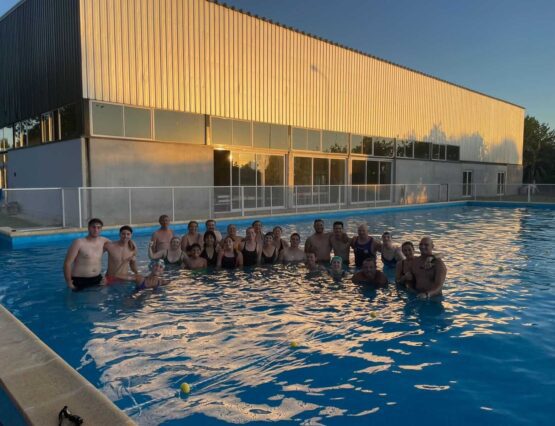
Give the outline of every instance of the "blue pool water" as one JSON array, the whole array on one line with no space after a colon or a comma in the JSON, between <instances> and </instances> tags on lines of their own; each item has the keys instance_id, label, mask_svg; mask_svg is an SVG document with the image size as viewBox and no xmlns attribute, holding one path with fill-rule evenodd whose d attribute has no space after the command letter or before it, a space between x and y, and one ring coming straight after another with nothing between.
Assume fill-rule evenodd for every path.
<instances>
[{"instance_id":1,"label":"blue pool water","mask_svg":"<svg viewBox=\"0 0 555 426\"><path fill-rule=\"evenodd\" d=\"M554 264L555 210L460 207L437 210L350 217L345 223L352 234L359 222L367 220L374 235L393 228L397 244L430 233L448 265L448 277L442 301L419 301L390 284L388 289L374 291L363 289L347 281L338 283L325 277L307 278L302 266L234 272L217 272L202 276L187 272L170 271L174 283L158 292L133 293L131 286L121 285L73 293L65 289L61 268L66 245L0 252L0 302L138 423L163 425L283 422L301 424L451 425L484 424L507 425L553 425L555 414ZM299 230L304 239L312 231L310 221L284 225L285 236ZM140 264L146 268L146 237L139 238ZM191 383L193 390L188 397L177 393L181 382Z\"/></svg>"}]
</instances>

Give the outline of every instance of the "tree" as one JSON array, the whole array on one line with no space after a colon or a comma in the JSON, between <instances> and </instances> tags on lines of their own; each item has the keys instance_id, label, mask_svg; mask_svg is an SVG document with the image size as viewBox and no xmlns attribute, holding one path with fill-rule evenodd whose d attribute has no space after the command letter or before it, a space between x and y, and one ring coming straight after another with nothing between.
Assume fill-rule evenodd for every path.
<instances>
[{"instance_id":1,"label":"tree","mask_svg":"<svg viewBox=\"0 0 555 426\"><path fill-rule=\"evenodd\" d=\"M541 123L534 117L530 116L526 116L524 126L524 142L523 153L524 181L530 183L534 182L539 183L555 183L555 130L551 129L546 123Z\"/></svg>"}]
</instances>

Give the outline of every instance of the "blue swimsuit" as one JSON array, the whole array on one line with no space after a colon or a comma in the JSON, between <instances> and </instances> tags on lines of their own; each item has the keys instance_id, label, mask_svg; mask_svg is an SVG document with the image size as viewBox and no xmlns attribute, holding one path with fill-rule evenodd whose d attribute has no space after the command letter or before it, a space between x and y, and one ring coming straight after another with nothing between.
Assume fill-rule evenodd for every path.
<instances>
[{"instance_id":1,"label":"blue swimsuit","mask_svg":"<svg viewBox=\"0 0 555 426\"><path fill-rule=\"evenodd\" d=\"M375 254L372 250L373 239L371 236L367 243L363 244L358 244L358 236L355 241L353 249L355 258L355 264L357 268L361 267L364 260L368 258L375 259Z\"/></svg>"}]
</instances>

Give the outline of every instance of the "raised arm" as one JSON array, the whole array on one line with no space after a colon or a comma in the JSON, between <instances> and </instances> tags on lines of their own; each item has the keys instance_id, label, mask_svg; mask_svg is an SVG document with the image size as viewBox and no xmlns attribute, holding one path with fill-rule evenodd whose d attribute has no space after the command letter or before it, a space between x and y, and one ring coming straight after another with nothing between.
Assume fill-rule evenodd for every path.
<instances>
[{"instance_id":1,"label":"raised arm","mask_svg":"<svg viewBox=\"0 0 555 426\"><path fill-rule=\"evenodd\" d=\"M132 272L137 275L138 274L138 270L136 260L136 252L134 252L133 255L129 261L129 266Z\"/></svg>"},{"instance_id":2,"label":"raised arm","mask_svg":"<svg viewBox=\"0 0 555 426\"><path fill-rule=\"evenodd\" d=\"M155 260L163 258L166 252L166 250L162 250L157 252L154 251L155 241L151 240L149 244L148 251L148 255L150 259Z\"/></svg>"},{"instance_id":3,"label":"raised arm","mask_svg":"<svg viewBox=\"0 0 555 426\"><path fill-rule=\"evenodd\" d=\"M65 258L63 267L64 271L64 278L68 287L75 290L75 286L73 284L71 275L72 271L72 267L75 260L78 254L80 247L80 240L75 240L71 245L68 250Z\"/></svg>"}]
</instances>

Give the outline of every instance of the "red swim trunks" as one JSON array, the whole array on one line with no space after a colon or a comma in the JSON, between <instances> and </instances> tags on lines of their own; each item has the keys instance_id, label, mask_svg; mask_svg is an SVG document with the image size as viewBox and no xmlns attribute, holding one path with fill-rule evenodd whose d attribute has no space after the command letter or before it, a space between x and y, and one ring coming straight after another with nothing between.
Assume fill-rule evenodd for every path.
<instances>
[{"instance_id":1,"label":"red swim trunks","mask_svg":"<svg viewBox=\"0 0 555 426\"><path fill-rule=\"evenodd\" d=\"M105 278L106 285L110 285L115 284L127 282L127 281L119 277L106 275Z\"/></svg>"}]
</instances>

